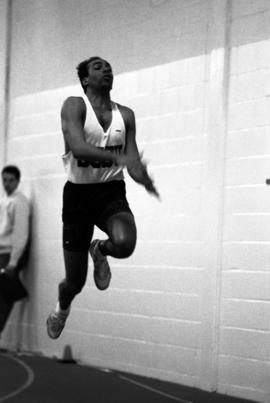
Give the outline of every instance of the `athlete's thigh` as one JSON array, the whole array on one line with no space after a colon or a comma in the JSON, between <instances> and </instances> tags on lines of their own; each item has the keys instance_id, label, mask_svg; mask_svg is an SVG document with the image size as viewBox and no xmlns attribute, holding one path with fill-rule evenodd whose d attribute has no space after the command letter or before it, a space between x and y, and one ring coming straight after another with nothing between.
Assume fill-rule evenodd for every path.
<instances>
[{"instance_id":1,"label":"athlete's thigh","mask_svg":"<svg viewBox=\"0 0 270 403\"><path fill-rule=\"evenodd\" d=\"M106 221L104 222L102 230L106 232L110 239L113 241L123 240L136 242L137 234L136 224L135 223L134 216L129 212L123 211L125 212L119 212L115 213L108 217Z\"/></svg>"}]
</instances>

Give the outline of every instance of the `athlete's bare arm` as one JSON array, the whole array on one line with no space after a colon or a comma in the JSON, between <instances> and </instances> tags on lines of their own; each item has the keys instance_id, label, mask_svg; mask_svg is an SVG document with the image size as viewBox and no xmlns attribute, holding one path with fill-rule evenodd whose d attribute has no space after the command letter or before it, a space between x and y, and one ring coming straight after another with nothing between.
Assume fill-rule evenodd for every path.
<instances>
[{"instance_id":1,"label":"athlete's bare arm","mask_svg":"<svg viewBox=\"0 0 270 403\"><path fill-rule=\"evenodd\" d=\"M159 198L160 197L151 177L148 175L146 164L142 160L140 153L139 153L136 141L136 129L135 116L133 111L129 108L119 105L118 106L124 119L126 128L126 140L125 153L128 158L129 156L129 162L127 165L127 170L132 179L138 183L143 185L148 192L154 195Z\"/></svg>"},{"instance_id":2,"label":"athlete's bare arm","mask_svg":"<svg viewBox=\"0 0 270 403\"><path fill-rule=\"evenodd\" d=\"M75 158L90 161L112 161L114 164L126 166L127 164L127 157L123 156L123 157L105 150L100 149L91 145L85 141L84 132L84 126L86 114L86 107L82 97L68 97L64 103L61 112L61 117L62 129L64 137L66 151L71 150Z\"/></svg>"}]
</instances>

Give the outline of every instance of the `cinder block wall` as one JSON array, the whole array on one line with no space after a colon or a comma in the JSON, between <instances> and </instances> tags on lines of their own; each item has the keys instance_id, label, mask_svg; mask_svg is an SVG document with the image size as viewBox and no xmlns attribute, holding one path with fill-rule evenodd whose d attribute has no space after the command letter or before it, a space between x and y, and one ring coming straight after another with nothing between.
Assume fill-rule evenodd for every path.
<instances>
[{"instance_id":1,"label":"cinder block wall","mask_svg":"<svg viewBox=\"0 0 270 403\"><path fill-rule=\"evenodd\" d=\"M228 129L226 145L226 157L224 199L224 213L221 302L219 342L219 391L251 397L258 401L269 401L269 355L270 307L269 303L270 291L270 275L269 271L270 257L270 214L270 189L265 184L265 180L270 174L269 144L270 106L270 39L270 30L269 26L270 6L269 1L232 1L231 41L231 60L228 117Z\"/></svg>"},{"instance_id":2,"label":"cinder block wall","mask_svg":"<svg viewBox=\"0 0 270 403\"><path fill-rule=\"evenodd\" d=\"M0 169L2 169L5 159L6 154L5 149L5 144L6 122L6 85L7 63L7 58L8 36L7 22L8 18L8 5L7 1L2 1L0 4Z\"/></svg>"},{"instance_id":3,"label":"cinder block wall","mask_svg":"<svg viewBox=\"0 0 270 403\"><path fill-rule=\"evenodd\" d=\"M258 1L254 10L254 2L212 0L157 0L47 1L45 6L42 1L13 0L10 127L8 142L8 161L20 165L24 176L22 186L33 200L33 239L30 263L26 279L31 295L29 303L18 305L12 316L4 336L4 344L61 356L66 345L71 345L73 354L84 363L120 369L202 388L265 401L270 386L265 382L269 361L266 348L267 326L262 318L268 306L266 221L269 195L264 184L267 162L266 128L267 124L266 87L252 84L265 74L270 65L266 51L262 53L260 65L250 56L269 44L267 31L261 26L269 14L269 2ZM128 198L135 214L138 228L138 246L132 257L123 261L111 260L113 279L109 290L102 294L93 286L91 261L87 286L75 302L65 331L58 341L52 341L46 336L45 321L57 298L57 285L64 273L61 245L61 195L65 177L60 157L63 151L59 114L62 102L66 96L79 93L75 69L78 62L95 53L111 61L115 74L113 99L134 109L137 119L138 143L150 163L149 167L162 196L162 204L155 200L127 177ZM244 30L246 20L253 31ZM96 236L106 236L97 230ZM229 100L226 96L229 87Z\"/></svg>"}]
</instances>

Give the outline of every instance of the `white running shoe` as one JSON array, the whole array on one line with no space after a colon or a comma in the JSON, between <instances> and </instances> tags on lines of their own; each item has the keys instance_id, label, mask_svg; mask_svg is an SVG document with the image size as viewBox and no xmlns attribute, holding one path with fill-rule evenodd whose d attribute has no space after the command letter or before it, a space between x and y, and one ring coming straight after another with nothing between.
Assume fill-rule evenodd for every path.
<instances>
[{"instance_id":1,"label":"white running shoe","mask_svg":"<svg viewBox=\"0 0 270 403\"><path fill-rule=\"evenodd\" d=\"M96 285L99 290L104 290L108 288L110 283L111 277L111 273L109 265L107 259L107 257L103 255L102 254L99 248L99 240L93 240L90 246L89 251L94 263L94 280Z\"/></svg>"},{"instance_id":2,"label":"white running shoe","mask_svg":"<svg viewBox=\"0 0 270 403\"><path fill-rule=\"evenodd\" d=\"M55 339L56 339L61 335L62 331L64 328L67 318L69 314L70 310L64 311L59 310L55 309L55 310L51 312L47 320L47 332L50 338Z\"/></svg>"}]
</instances>

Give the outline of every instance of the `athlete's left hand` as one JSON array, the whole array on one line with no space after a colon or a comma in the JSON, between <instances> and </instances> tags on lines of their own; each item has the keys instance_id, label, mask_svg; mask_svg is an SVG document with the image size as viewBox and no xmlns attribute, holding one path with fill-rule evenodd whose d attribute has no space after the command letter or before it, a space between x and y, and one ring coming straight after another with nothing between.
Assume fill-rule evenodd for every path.
<instances>
[{"instance_id":1,"label":"athlete's left hand","mask_svg":"<svg viewBox=\"0 0 270 403\"><path fill-rule=\"evenodd\" d=\"M146 162L142 160L142 153L141 153L139 158L133 159L131 164L127 167L129 175L138 183L142 184L148 192L152 194L160 200L160 196L154 184L153 180L149 175L147 171L147 166Z\"/></svg>"},{"instance_id":2,"label":"athlete's left hand","mask_svg":"<svg viewBox=\"0 0 270 403\"><path fill-rule=\"evenodd\" d=\"M152 194L160 200L161 200L159 192L158 193L157 189L154 184L153 180L148 175L148 180L144 183L145 189L151 194Z\"/></svg>"}]
</instances>

